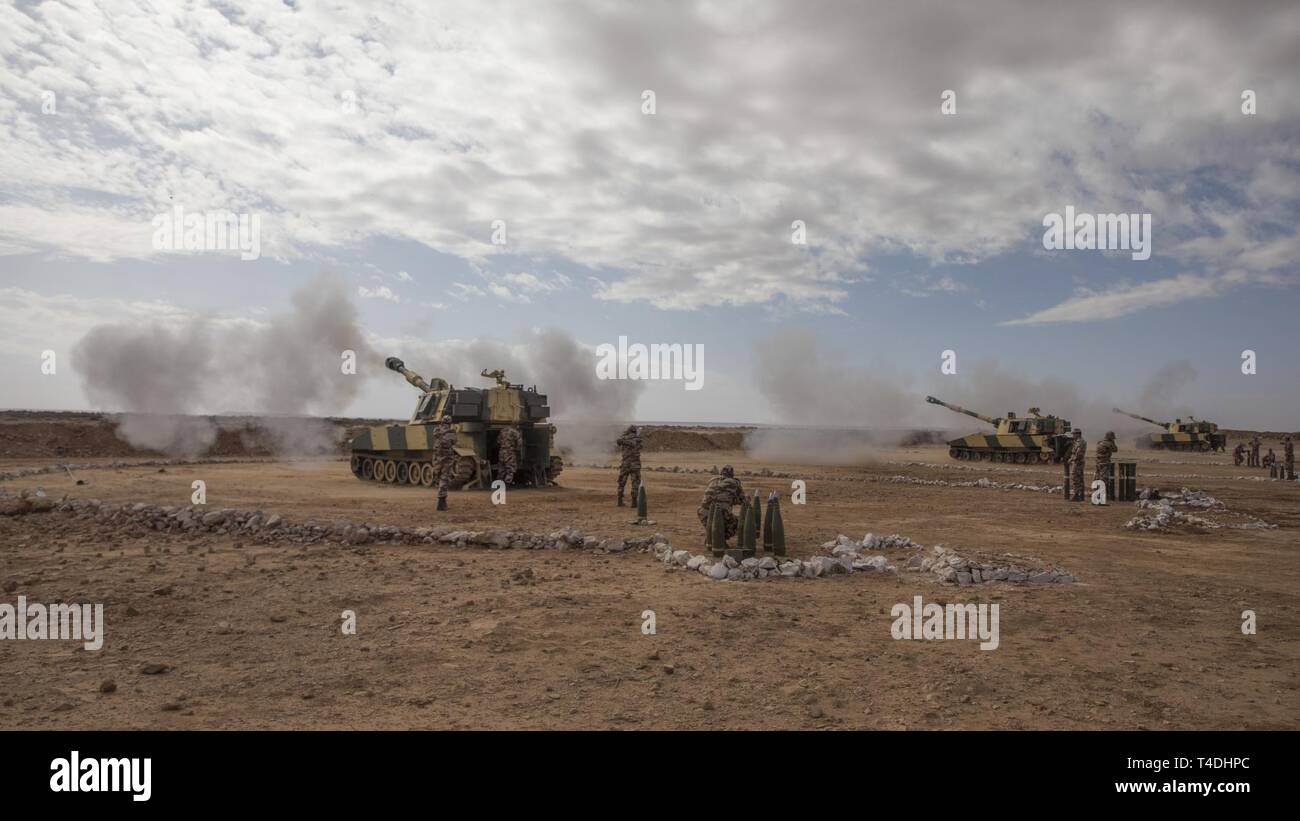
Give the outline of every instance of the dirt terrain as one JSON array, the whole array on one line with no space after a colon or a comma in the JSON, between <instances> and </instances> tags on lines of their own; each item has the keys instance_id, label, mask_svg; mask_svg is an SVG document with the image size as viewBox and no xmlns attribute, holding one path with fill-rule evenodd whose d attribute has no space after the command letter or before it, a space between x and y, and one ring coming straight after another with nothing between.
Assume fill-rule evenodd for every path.
<instances>
[{"instance_id":1,"label":"dirt terrain","mask_svg":"<svg viewBox=\"0 0 1300 821\"><path fill-rule=\"evenodd\" d=\"M1227 454L1138 453L1140 487L1205 490L1223 503L1215 519L1227 527L1137 531L1124 525L1139 512L1132 503L1068 504L1056 493L1003 486L1059 484L1060 467L954 463L941 445L881 449L848 466L755 461L739 449L647 450L645 477L654 527L678 548L703 551L695 510L708 475L684 471L732 463L748 492L779 490L792 554L808 558L835 536L900 533L922 543L990 555L1009 553L1074 574L1079 583L942 585L932 576L908 572L716 582L638 552L507 550L407 544L268 543L236 533L148 533L59 512L0 516L0 602L103 602L107 629L103 649L89 652L76 641L0 641L0 728L1151 728L1300 728L1300 483L1269 482L1261 470L1233 467ZM557 488L511 491L505 505L494 506L484 491L453 492L449 512L438 514L430 490L361 483L339 459L267 460L57 470L0 481L0 491L11 499L23 489L121 503L187 506L194 479L206 482L208 509L260 510L289 520L549 531L572 526L599 538L646 535L614 501L614 463L566 468ZM982 652L975 641L896 641L891 636L891 608L920 594L926 601L999 604L1000 647ZM88 419L5 419L0 424L12 447L18 425L46 424L53 444L79 456ZM75 460L10 449L0 473ZM145 461L109 448L77 462ZM807 476L807 505L790 503L791 477ZM1242 635L1243 610L1257 613L1258 635ZM356 611L357 635L340 631L343 610ZM655 611L656 634L642 634L645 610ZM997 485L962 486L984 477Z\"/></svg>"}]
</instances>

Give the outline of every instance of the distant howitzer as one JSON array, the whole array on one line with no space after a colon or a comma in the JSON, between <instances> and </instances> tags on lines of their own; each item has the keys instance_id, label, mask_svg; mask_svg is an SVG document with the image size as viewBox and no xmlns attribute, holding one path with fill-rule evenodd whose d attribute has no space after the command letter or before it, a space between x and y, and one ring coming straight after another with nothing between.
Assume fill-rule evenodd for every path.
<instances>
[{"instance_id":1,"label":"distant howitzer","mask_svg":"<svg viewBox=\"0 0 1300 821\"><path fill-rule=\"evenodd\" d=\"M1217 424L1189 416L1187 421L1177 419L1171 422L1163 422L1116 408L1112 408L1113 412L1141 421L1147 422L1163 429L1164 434L1150 434L1135 441L1138 448L1164 449L1182 451L1197 451L1226 450L1227 435L1219 433Z\"/></svg>"},{"instance_id":2,"label":"distant howitzer","mask_svg":"<svg viewBox=\"0 0 1300 821\"><path fill-rule=\"evenodd\" d=\"M927 395L926 401L972 417L994 426L997 431L993 434L971 434L948 442L951 457L960 460L981 460L1024 463L1058 462L1064 459L1069 450L1071 425L1069 421L1054 415L1044 415L1038 407L1030 408L1027 417L1019 417L1010 412L1004 417L989 417Z\"/></svg>"}]
</instances>

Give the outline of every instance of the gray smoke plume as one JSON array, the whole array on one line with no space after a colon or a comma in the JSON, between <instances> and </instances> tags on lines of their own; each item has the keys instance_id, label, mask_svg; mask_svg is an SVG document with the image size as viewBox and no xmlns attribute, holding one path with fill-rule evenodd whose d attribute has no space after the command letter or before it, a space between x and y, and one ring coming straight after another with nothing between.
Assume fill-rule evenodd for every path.
<instances>
[{"instance_id":1,"label":"gray smoke plume","mask_svg":"<svg viewBox=\"0 0 1300 821\"><path fill-rule=\"evenodd\" d=\"M1130 411L1161 420L1170 420L1176 417L1185 417L1190 410L1187 406L1178 404L1178 397L1187 386L1194 382L1197 376L1197 370L1191 362L1185 359L1171 362L1159 369L1144 385L1139 395L1139 408L1125 408Z\"/></svg>"},{"instance_id":2,"label":"gray smoke plume","mask_svg":"<svg viewBox=\"0 0 1300 821\"><path fill-rule=\"evenodd\" d=\"M202 454L216 439L220 429L214 420L192 415L234 411L266 416L258 421L277 451L301 453L324 453L334 448L334 431L327 425L309 426L283 416L339 413L355 398L369 369L359 365L355 375L341 372L343 351L354 350L359 364L376 358L358 325L355 308L340 277L322 273L293 294L291 311L264 322L245 320L230 321L199 317L181 325L102 325L91 329L75 346L72 359L88 399L103 410L123 412L117 434L136 447L182 455Z\"/></svg>"},{"instance_id":3,"label":"gray smoke plume","mask_svg":"<svg viewBox=\"0 0 1300 821\"><path fill-rule=\"evenodd\" d=\"M892 438L901 438L915 398L905 389L911 380L889 366L865 367L821 350L815 333L800 329L784 329L758 341L754 377L756 386L783 422L800 427L759 428L746 435L746 447L753 456L769 460L825 464L860 464L874 460L877 448L890 445Z\"/></svg>"}]
</instances>

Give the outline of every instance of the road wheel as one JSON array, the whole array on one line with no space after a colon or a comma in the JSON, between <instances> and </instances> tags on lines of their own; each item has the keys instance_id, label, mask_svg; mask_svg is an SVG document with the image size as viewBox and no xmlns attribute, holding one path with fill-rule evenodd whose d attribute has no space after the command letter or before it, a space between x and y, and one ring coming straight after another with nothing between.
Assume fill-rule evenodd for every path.
<instances>
[{"instance_id":1,"label":"road wheel","mask_svg":"<svg viewBox=\"0 0 1300 821\"><path fill-rule=\"evenodd\" d=\"M420 481L423 486L431 488L435 485L436 473L432 464L427 462L420 466Z\"/></svg>"},{"instance_id":2,"label":"road wheel","mask_svg":"<svg viewBox=\"0 0 1300 821\"><path fill-rule=\"evenodd\" d=\"M396 474L396 482L399 484L406 484L408 481L408 466L406 462L402 461L397 463Z\"/></svg>"},{"instance_id":3,"label":"road wheel","mask_svg":"<svg viewBox=\"0 0 1300 821\"><path fill-rule=\"evenodd\" d=\"M384 463L384 474L383 481L390 483L394 483L397 478L397 463L393 460L386 460Z\"/></svg>"},{"instance_id":4,"label":"road wheel","mask_svg":"<svg viewBox=\"0 0 1300 821\"><path fill-rule=\"evenodd\" d=\"M363 458L362 463L362 478L365 480L375 480L375 460L368 458Z\"/></svg>"},{"instance_id":5,"label":"road wheel","mask_svg":"<svg viewBox=\"0 0 1300 821\"><path fill-rule=\"evenodd\" d=\"M352 455L350 462L351 472L358 478L363 478L363 468L362 470L363 458L357 455Z\"/></svg>"},{"instance_id":6,"label":"road wheel","mask_svg":"<svg viewBox=\"0 0 1300 821\"><path fill-rule=\"evenodd\" d=\"M421 463L413 461L407 464L408 483L413 486L418 486L421 482Z\"/></svg>"}]
</instances>

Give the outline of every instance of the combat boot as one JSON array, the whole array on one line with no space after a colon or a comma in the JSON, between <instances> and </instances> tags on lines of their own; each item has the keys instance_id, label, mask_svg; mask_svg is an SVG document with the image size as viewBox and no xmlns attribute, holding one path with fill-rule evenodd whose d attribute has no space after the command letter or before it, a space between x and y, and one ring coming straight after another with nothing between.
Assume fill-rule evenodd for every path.
<instances>
[{"instance_id":1,"label":"combat boot","mask_svg":"<svg viewBox=\"0 0 1300 821\"><path fill-rule=\"evenodd\" d=\"M439 496L437 500L437 504L436 509L439 511L445 511L448 509L447 505L447 501L446 497Z\"/></svg>"}]
</instances>

